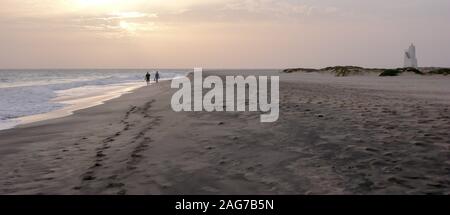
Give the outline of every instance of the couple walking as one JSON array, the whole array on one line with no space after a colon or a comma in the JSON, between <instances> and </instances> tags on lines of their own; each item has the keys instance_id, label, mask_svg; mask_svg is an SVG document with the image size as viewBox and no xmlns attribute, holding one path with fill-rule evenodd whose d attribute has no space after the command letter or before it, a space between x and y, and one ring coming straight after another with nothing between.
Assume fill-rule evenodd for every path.
<instances>
[{"instance_id":1,"label":"couple walking","mask_svg":"<svg viewBox=\"0 0 450 215\"><path fill-rule=\"evenodd\" d=\"M148 71L146 75L145 76L145 80L146 78L147 85L149 85L151 78L150 72L149 74ZM157 84L160 78L159 71L156 71L156 73L154 79L154 80Z\"/></svg>"}]
</instances>

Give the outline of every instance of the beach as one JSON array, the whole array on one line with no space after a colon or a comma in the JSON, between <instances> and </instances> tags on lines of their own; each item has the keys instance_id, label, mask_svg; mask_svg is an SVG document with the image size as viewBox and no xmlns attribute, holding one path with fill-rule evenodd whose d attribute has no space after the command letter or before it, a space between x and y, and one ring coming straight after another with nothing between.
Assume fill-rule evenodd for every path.
<instances>
[{"instance_id":1,"label":"beach","mask_svg":"<svg viewBox=\"0 0 450 215\"><path fill-rule=\"evenodd\" d=\"M175 112L170 108L171 97L176 90L170 88L170 80L137 89L99 105L75 111L72 115L23 125L10 129L0 131L0 194L203 194L450 194L450 89L448 76L429 76L407 75L395 77L362 76L336 77L332 75L311 73L283 73L279 70L214 70L203 72L204 76L213 75L273 75L280 76L280 117L275 123L260 123L260 112Z\"/></svg>"}]
</instances>

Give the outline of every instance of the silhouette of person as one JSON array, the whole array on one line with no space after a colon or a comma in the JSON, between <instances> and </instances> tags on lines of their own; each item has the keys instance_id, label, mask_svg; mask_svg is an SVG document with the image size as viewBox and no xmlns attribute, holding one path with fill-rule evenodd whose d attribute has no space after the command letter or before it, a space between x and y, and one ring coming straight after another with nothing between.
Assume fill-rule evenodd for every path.
<instances>
[{"instance_id":1,"label":"silhouette of person","mask_svg":"<svg viewBox=\"0 0 450 215\"><path fill-rule=\"evenodd\" d=\"M160 78L159 71L157 71L155 75L154 81L155 80L157 84Z\"/></svg>"},{"instance_id":2,"label":"silhouette of person","mask_svg":"<svg viewBox=\"0 0 450 215\"><path fill-rule=\"evenodd\" d=\"M145 78L146 80L148 86L149 84L151 79L151 75L147 72L146 76L145 74Z\"/></svg>"}]
</instances>

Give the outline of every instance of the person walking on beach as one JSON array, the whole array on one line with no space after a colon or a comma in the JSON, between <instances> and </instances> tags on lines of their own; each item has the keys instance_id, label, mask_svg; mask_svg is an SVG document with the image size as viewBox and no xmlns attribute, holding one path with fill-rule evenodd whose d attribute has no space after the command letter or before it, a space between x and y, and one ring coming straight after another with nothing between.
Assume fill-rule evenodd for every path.
<instances>
[{"instance_id":1,"label":"person walking on beach","mask_svg":"<svg viewBox=\"0 0 450 215\"><path fill-rule=\"evenodd\" d=\"M148 86L149 84L151 79L151 75L147 72L146 76L145 74L145 78L146 80Z\"/></svg>"},{"instance_id":2,"label":"person walking on beach","mask_svg":"<svg viewBox=\"0 0 450 215\"><path fill-rule=\"evenodd\" d=\"M153 79L157 82L155 83L158 83L160 77L159 72L160 71L156 71L155 78Z\"/></svg>"}]
</instances>

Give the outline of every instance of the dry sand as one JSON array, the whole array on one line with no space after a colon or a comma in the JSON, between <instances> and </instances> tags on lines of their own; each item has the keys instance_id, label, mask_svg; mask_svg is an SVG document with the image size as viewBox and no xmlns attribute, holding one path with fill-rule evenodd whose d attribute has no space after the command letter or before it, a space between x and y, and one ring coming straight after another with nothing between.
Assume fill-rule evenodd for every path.
<instances>
[{"instance_id":1,"label":"dry sand","mask_svg":"<svg viewBox=\"0 0 450 215\"><path fill-rule=\"evenodd\" d=\"M337 77L315 74L282 74L277 71L210 71L203 74L245 74L280 75L280 119L274 123L259 123L259 113L221 112L217 113L189 112L174 113L170 107L170 98L175 90L169 88L169 82L142 88L102 105L78 111L72 116L39 122L0 132L0 194L450 194L450 90L450 77L436 76L431 77L407 76L383 78L369 76L347 77Z\"/></svg>"}]
</instances>

